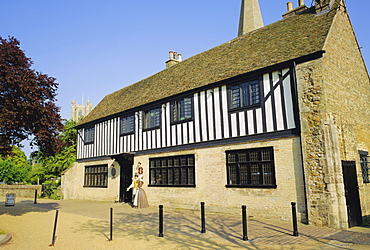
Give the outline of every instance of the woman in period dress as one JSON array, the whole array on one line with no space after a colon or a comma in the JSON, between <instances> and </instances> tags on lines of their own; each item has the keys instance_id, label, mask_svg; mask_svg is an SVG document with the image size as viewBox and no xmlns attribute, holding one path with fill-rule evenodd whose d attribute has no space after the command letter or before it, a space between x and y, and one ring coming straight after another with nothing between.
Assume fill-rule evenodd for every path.
<instances>
[{"instance_id":1,"label":"woman in period dress","mask_svg":"<svg viewBox=\"0 0 370 250\"><path fill-rule=\"evenodd\" d=\"M149 207L146 194L143 188L142 187L144 182L143 180L143 176L141 175L135 174L135 176L131 184L127 189L127 191L133 188L133 193L134 197L133 206L135 208L144 208Z\"/></svg>"},{"instance_id":2,"label":"woman in period dress","mask_svg":"<svg viewBox=\"0 0 370 250\"><path fill-rule=\"evenodd\" d=\"M135 198L137 197L136 201L137 203L137 208L144 208L149 207L149 206L147 198L145 191L142 187L144 183L142 175L140 175L139 178L138 187L137 196Z\"/></svg>"}]
</instances>

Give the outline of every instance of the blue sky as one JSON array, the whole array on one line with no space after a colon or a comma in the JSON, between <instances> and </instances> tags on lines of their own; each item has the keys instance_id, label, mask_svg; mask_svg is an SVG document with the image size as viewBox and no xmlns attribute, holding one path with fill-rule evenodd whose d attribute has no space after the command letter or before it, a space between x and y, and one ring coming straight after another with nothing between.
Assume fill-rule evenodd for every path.
<instances>
[{"instance_id":1,"label":"blue sky","mask_svg":"<svg viewBox=\"0 0 370 250\"><path fill-rule=\"evenodd\" d=\"M61 107L62 118L70 119L70 103L74 99L80 104L88 99L95 105L106 95L158 72L165 68L165 62L168 58L168 51L172 50L181 53L185 59L235 38L237 33L241 0L144 0L140 1L120 0L66 0L62 1L50 0L0 0L1 18L0 37L14 36L21 41L21 47L34 62L33 68L56 78L59 85L57 105ZM346 4L359 44L368 67L370 62L370 14L370 0L347 0ZM265 26L281 19L281 15L286 11L286 3L290 0L259 0ZM311 6L313 0L305 0L306 6ZM298 0L292 0L294 8L298 6ZM137 98L141 98L139 92Z\"/></svg>"}]
</instances>

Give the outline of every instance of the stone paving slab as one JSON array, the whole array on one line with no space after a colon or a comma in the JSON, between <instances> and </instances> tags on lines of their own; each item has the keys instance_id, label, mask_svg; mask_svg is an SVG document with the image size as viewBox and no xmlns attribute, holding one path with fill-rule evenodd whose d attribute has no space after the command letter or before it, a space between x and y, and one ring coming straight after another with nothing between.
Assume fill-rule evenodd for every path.
<instances>
[{"instance_id":1,"label":"stone paving slab","mask_svg":"<svg viewBox=\"0 0 370 250\"><path fill-rule=\"evenodd\" d=\"M206 233L200 233L200 212L197 208L193 210L164 208L164 237L158 237L158 207L151 207L144 209L134 209L126 204L76 200L54 201L56 200L39 199L37 204L33 204L33 200L18 198L15 207L4 207L0 198L0 227L13 235L13 239L9 242L0 247L6 249L50 249L51 240L56 210L59 211L55 249L151 249L370 249L367 239L370 235L370 231L357 232L348 230L340 230L299 224L299 237L292 236L292 222L251 217L248 218L248 241L242 241L242 226L241 215L206 212ZM108 240L110 235L109 226L110 208L113 208L113 241Z\"/></svg>"},{"instance_id":2,"label":"stone paving slab","mask_svg":"<svg viewBox=\"0 0 370 250\"><path fill-rule=\"evenodd\" d=\"M369 250L370 248L370 234L368 233L363 233L347 231L342 231L326 237L325 238L327 239L341 241L341 242L357 244L369 245Z\"/></svg>"}]
</instances>

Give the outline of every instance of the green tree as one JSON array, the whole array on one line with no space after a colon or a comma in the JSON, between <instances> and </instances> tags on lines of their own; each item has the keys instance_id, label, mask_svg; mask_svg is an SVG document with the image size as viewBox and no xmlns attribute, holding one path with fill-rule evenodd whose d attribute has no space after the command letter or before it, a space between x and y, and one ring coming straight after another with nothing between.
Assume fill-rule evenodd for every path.
<instances>
[{"instance_id":1,"label":"green tree","mask_svg":"<svg viewBox=\"0 0 370 250\"><path fill-rule=\"evenodd\" d=\"M47 180L47 179L59 177L64 170L65 170L76 161L77 134L76 129L74 128L77 122L72 120L64 120L63 123L64 127L62 132L59 136L64 143L63 150L53 156L47 156L37 155L37 153L33 153L32 156L38 158L38 165L34 166L29 176L32 182L35 183L39 180L41 183Z\"/></svg>"},{"instance_id":2,"label":"green tree","mask_svg":"<svg viewBox=\"0 0 370 250\"><path fill-rule=\"evenodd\" d=\"M40 152L46 156L53 155L59 151L63 145L58 135L63 127L59 113L59 108L55 105L58 85L54 78L31 69L32 63L31 59L26 57L24 51L21 50L19 41L13 37L6 39L0 38L0 135L0 155L6 155L10 153L12 145L21 146L21 142L27 139L31 139L31 145L38 147Z\"/></svg>"},{"instance_id":3,"label":"green tree","mask_svg":"<svg viewBox=\"0 0 370 250\"><path fill-rule=\"evenodd\" d=\"M71 120L64 120L63 123L63 127L64 125L63 131L60 136L60 139L66 143L66 147L73 146L77 147L77 131L74 127L77 125L77 121Z\"/></svg>"},{"instance_id":4,"label":"green tree","mask_svg":"<svg viewBox=\"0 0 370 250\"><path fill-rule=\"evenodd\" d=\"M23 151L18 148L13 146L11 154L6 156L7 157L0 156L0 181L4 182L8 184L24 182L29 182L28 175L31 169L31 166L28 161L26 156Z\"/></svg>"}]
</instances>

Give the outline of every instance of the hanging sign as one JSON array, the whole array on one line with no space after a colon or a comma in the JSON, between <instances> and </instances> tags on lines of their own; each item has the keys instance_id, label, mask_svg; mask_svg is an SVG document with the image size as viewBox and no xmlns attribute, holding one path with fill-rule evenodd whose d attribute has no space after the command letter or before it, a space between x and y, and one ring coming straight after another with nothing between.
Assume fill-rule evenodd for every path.
<instances>
[{"instance_id":1,"label":"hanging sign","mask_svg":"<svg viewBox=\"0 0 370 250\"><path fill-rule=\"evenodd\" d=\"M15 204L15 194L6 194L6 199L5 206L14 206Z\"/></svg>"},{"instance_id":2,"label":"hanging sign","mask_svg":"<svg viewBox=\"0 0 370 250\"><path fill-rule=\"evenodd\" d=\"M138 173L141 174L143 174L143 168L141 167L138 168Z\"/></svg>"}]
</instances>

